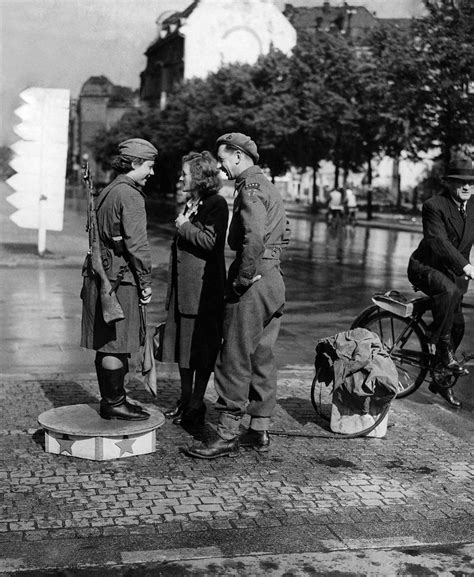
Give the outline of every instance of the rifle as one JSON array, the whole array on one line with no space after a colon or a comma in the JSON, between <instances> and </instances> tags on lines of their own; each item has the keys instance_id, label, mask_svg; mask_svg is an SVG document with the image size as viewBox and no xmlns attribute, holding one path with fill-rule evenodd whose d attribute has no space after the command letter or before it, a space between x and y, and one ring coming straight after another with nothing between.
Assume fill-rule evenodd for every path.
<instances>
[{"instance_id":1,"label":"rifle","mask_svg":"<svg viewBox=\"0 0 474 577\"><path fill-rule=\"evenodd\" d=\"M99 286L99 293L103 317L105 323L110 324L125 318L122 308L115 293L115 289L111 284L105 272L103 265L101 251L101 242L99 237L94 196L95 192L93 182L87 161L83 167L83 180L87 186L88 198L87 224L86 229L89 235L89 247L87 255L88 263L88 268L98 280Z\"/></svg>"}]
</instances>

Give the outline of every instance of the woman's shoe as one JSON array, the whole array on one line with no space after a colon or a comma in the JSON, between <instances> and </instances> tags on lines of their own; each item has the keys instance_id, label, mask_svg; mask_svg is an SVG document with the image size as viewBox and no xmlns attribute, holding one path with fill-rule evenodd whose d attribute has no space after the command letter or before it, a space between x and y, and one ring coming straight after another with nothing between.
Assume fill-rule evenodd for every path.
<instances>
[{"instance_id":1,"label":"woman's shoe","mask_svg":"<svg viewBox=\"0 0 474 577\"><path fill-rule=\"evenodd\" d=\"M182 402L184 401L179 400L174 408L164 412L165 417L173 420L174 423L175 419L180 418L187 407L187 403Z\"/></svg>"},{"instance_id":2,"label":"woman's shoe","mask_svg":"<svg viewBox=\"0 0 474 577\"><path fill-rule=\"evenodd\" d=\"M203 425L205 421L206 405L203 403L200 407L196 408L190 408L185 411L182 416L180 422L181 426L194 427L198 427Z\"/></svg>"}]
</instances>

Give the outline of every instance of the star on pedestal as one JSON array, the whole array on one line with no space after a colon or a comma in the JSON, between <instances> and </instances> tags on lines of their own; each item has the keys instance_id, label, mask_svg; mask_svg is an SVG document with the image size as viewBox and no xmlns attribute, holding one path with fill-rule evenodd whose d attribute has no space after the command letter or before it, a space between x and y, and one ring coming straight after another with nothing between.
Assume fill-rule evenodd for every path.
<instances>
[{"instance_id":1,"label":"star on pedestal","mask_svg":"<svg viewBox=\"0 0 474 577\"><path fill-rule=\"evenodd\" d=\"M129 453L133 455L133 449L132 447L135 441L135 439L124 438L124 439L114 444L120 449L120 453L119 457L123 456L125 453Z\"/></svg>"},{"instance_id":2,"label":"star on pedestal","mask_svg":"<svg viewBox=\"0 0 474 577\"><path fill-rule=\"evenodd\" d=\"M57 439L57 441L59 445L60 453L69 453L72 457L72 445L74 444L75 440L71 439L69 439L68 435L64 435L61 439Z\"/></svg>"}]
</instances>

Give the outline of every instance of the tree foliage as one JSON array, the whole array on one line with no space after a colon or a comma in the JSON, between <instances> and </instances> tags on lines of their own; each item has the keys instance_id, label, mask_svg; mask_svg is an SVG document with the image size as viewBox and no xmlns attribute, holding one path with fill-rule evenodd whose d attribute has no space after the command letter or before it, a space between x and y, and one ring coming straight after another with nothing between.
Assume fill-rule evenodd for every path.
<instances>
[{"instance_id":1,"label":"tree foliage","mask_svg":"<svg viewBox=\"0 0 474 577\"><path fill-rule=\"evenodd\" d=\"M423 88L426 98L418 122L424 129L424 133L417 146L425 150L434 146L440 146L443 163L446 167L453 151L473 142L474 137L474 5L471 0L436 0L424 0L429 12L429 16L414 23L414 31L413 48L416 56L423 64L425 72L424 76L425 84Z\"/></svg>"},{"instance_id":2,"label":"tree foliage","mask_svg":"<svg viewBox=\"0 0 474 577\"><path fill-rule=\"evenodd\" d=\"M387 154L397 158L403 150L412 158L439 145L446 163L453 150L473 142L474 7L471 0L426 0L428 15L413 22L409 31L381 25L369 36L369 50L361 51L343 36L324 32L300 33L291 57L274 49L259 58L255 65L228 65L204 79L194 79L181 83L169 97L165 110L147 107L125 116L117 126L98 137L97 156L105 162L121 139L137 136L149 139L158 146L161 184L166 191L172 188L179 170L181 157L192 149L215 151L215 139L223 133L237 131L249 134L258 144L262 163L276 176L290 165L304 169L308 166L317 169L321 160L332 160L336 167L336 182L340 171L346 176L349 170L365 169L370 184L372 160L379 155Z\"/></svg>"}]
</instances>

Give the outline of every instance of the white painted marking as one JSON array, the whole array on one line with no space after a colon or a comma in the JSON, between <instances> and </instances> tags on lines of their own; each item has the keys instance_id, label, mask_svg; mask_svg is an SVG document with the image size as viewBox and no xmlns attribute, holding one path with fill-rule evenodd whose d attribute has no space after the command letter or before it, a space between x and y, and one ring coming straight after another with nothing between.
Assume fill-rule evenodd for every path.
<instances>
[{"instance_id":1,"label":"white painted marking","mask_svg":"<svg viewBox=\"0 0 474 577\"><path fill-rule=\"evenodd\" d=\"M129 564L136 563L141 563L167 561L193 559L222 557L222 550L217 547L204 547L200 548L184 548L164 550L127 551L121 553L122 561Z\"/></svg>"}]
</instances>

